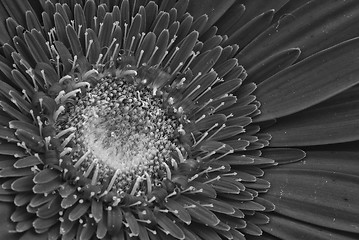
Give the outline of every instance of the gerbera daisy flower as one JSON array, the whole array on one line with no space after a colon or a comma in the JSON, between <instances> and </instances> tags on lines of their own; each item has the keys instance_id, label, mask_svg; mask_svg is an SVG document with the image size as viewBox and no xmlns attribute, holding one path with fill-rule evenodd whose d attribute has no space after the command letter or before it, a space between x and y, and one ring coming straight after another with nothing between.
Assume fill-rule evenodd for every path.
<instances>
[{"instance_id":1,"label":"gerbera daisy flower","mask_svg":"<svg viewBox=\"0 0 359 240\"><path fill-rule=\"evenodd\" d=\"M10 239L159 239L357 239L359 235L358 177L359 171L357 144L359 136L358 104L359 62L359 34L355 24L359 17L359 3L355 1L196 1L192 0L166 1L57 1L53 0L28 1L0 1L0 112L0 160L2 237Z\"/></svg>"}]
</instances>

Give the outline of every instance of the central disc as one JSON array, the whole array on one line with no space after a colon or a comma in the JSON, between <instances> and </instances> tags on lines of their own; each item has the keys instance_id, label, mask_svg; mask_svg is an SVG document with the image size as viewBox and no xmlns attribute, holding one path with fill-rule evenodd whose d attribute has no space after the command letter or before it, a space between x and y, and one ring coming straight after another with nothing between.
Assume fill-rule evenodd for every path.
<instances>
[{"instance_id":1,"label":"central disc","mask_svg":"<svg viewBox=\"0 0 359 240\"><path fill-rule=\"evenodd\" d=\"M69 108L67 124L63 128L76 128L74 139L74 153L75 167L80 168L88 178L93 177L94 171L102 179L112 179L111 187L119 193L133 191L134 181L148 183L139 184L137 192L145 193L149 183L155 187L165 176L171 161L170 154L176 147L174 142L176 129L179 125L175 117L170 117L162 108L162 99L154 96L149 90L143 87L139 88L130 83L114 78L104 78L83 96L79 98L75 106Z\"/></svg>"}]
</instances>

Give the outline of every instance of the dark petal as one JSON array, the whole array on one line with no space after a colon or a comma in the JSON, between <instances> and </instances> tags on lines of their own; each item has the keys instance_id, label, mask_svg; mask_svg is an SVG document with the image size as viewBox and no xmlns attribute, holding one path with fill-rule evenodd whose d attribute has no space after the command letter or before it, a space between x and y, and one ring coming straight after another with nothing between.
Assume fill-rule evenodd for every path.
<instances>
[{"instance_id":1,"label":"dark petal","mask_svg":"<svg viewBox=\"0 0 359 240\"><path fill-rule=\"evenodd\" d=\"M301 57L303 59L319 51L354 37L358 35L358 29L354 27L359 17L359 13L357 9L359 2L355 1L337 1L333 0L324 2L315 0L282 17L279 21L275 23L242 50L237 56L240 61L246 68L250 68L260 59L264 59L273 54L280 51L291 48L300 48L302 52Z\"/></svg>"},{"instance_id":2,"label":"dark petal","mask_svg":"<svg viewBox=\"0 0 359 240\"><path fill-rule=\"evenodd\" d=\"M321 102L351 87L359 82L359 80L356 76L359 72L359 60L357 57L359 53L359 38L355 38L332 47L318 53L280 72L258 85L256 96L261 103L261 115L254 120L257 121L263 121L288 115L299 111Z\"/></svg>"},{"instance_id":3,"label":"dark petal","mask_svg":"<svg viewBox=\"0 0 359 240\"><path fill-rule=\"evenodd\" d=\"M283 164L295 162L303 159L306 155L304 151L300 149L292 148L267 148L261 150L262 154L263 154L262 157L264 157L272 159L276 161L276 163Z\"/></svg>"},{"instance_id":4,"label":"dark petal","mask_svg":"<svg viewBox=\"0 0 359 240\"><path fill-rule=\"evenodd\" d=\"M226 31L227 32L222 32L220 28L219 29L219 33L224 34L230 35L232 34L234 29L237 29L241 27L250 21L254 18L263 13L271 10L275 10L275 11L281 8L287 1L288 0L267 1L269 0L258 0L254 1L248 0L241 0L236 3L237 4L243 4L245 7L245 11L243 15L238 21L232 22L233 23L230 22L226 23L230 25L232 24L231 28ZM230 14L230 11L226 12Z\"/></svg>"},{"instance_id":5,"label":"dark petal","mask_svg":"<svg viewBox=\"0 0 359 240\"><path fill-rule=\"evenodd\" d=\"M31 176L26 176L18 178L11 184L12 191L13 190L17 192L26 192L31 191L31 190L34 185L34 183L32 181L33 176L29 175Z\"/></svg>"},{"instance_id":6,"label":"dark petal","mask_svg":"<svg viewBox=\"0 0 359 240\"><path fill-rule=\"evenodd\" d=\"M211 226L216 226L220 221L215 214L210 211L197 202L187 197L183 196L182 196L177 199L178 202L184 206L192 206L186 209L192 217L192 218L196 220L200 223Z\"/></svg>"},{"instance_id":7,"label":"dark petal","mask_svg":"<svg viewBox=\"0 0 359 240\"><path fill-rule=\"evenodd\" d=\"M222 1L212 0L191 0L189 3L188 10L193 17L197 18L204 14L208 14L208 19L206 30L215 23L218 19L222 17L225 12L232 7L232 6L235 2L235 0Z\"/></svg>"},{"instance_id":8,"label":"dark petal","mask_svg":"<svg viewBox=\"0 0 359 240\"><path fill-rule=\"evenodd\" d=\"M359 102L356 96L351 96L350 98L342 99L342 102L331 103L309 110L281 119L272 127L265 131L272 135L270 146L307 146L316 145L331 144L359 140Z\"/></svg>"},{"instance_id":9,"label":"dark petal","mask_svg":"<svg viewBox=\"0 0 359 240\"><path fill-rule=\"evenodd\" d=\"M161 230L165 232L167 235L169 234L176 238L177 239L185 239L185 237L184 233L179 226L164 214L159 212L158 212L156 213L155 214L156 220L158 224L162 229Z\"/></svg>"},{"instance_id":10,"label":"dark petal","mask_svg":"<svg viewBox=\"0 0 359 240\"><path fill-rule=\"evenodd\" d=\"M228 40L224 42L225 45L229 44L227 45L237 44L240 46L246 46L253 39L259 34L265 30L270 24L272 20L274 13L274 9L272 9L257 16L240 28L235 30L235 32L230 34L230 36Z\"/></svg>"},{"instance_id":11,"label":"dark petal","mask_svg":"<svg viewBox=\"0 0 359 240\"><path fill-rule=\"evenodd\" d=\"M275 237L272 238L268 238L268 240L281 239L311 240L326 240L330 239L351 240L357 240L357 235L344 232L339 232L326 228L321 228L314 225L304 223L291 218L286 217L282 215L274 213L267 214L270 218L270 223L266 225L261 226L261 229L266 232ZM263 240L260 236L257 240L258 240Z\"/></svg>"},{"instance_id":12,"label":"dark petal","mask_svg":"<svg viewBox=\"0 0 359 240\"><path fill-rule=\"evenodd\" d=\"M39 234L35 233L32 231L27 231L24 235L19 238L16 239L23 240L48 240L48 235L47 233ZM8 239L7 237L6 239Z\"/></svg>"},{"instance_id":13,"label":"dark petal","mask_svg":"<svg viewBox=\"0 0 359 240\"><path fill-rule=\"evenodd\" d=\"M14 224L10 219L10 217L14 210L14 206L13 203L10 203L0 202L0 210L1 214L0 221L0 234L2 238L9 240L16 240L20 238L19 234L10 233L9 231L13 229L14 231Z\"/></svg>"},{"instance_id":14,"label":"dark petal","mask_svg":"<svg viewBox=\"0 0 359 240\"><path fill-rule=\"evenodd\" d=\"M26 11L33 11L31 6L27 0L24 1L20 0L3 0L5 1L1 1L1 5L0 5L2 10L5 10L8 15L9 16L13 18L20 24L24 26L26 26Z\"/></svg>"},{"instance_id":15,"label":"dark petal","mask_svg":"<svg viewBox=\"0 0 359 240\"><path fill-rule=\"evenodd\" d=\"M300 48L291 48L276 53L258 62L246 70L248 74L247 79L246 77L246 82L254 82L258 84L272 76L276 73L288 67L294 63L298 58L300 54Z\"/></svg>"},{"instance_id":16,"label":"dark petal","mask_svg":"<svg viewBox=\"0 0 359 240\"><path fill-rule=\"evenodd\" d=\"M182 221L188 225L191 223L191 217L184 207L175 200L171 199L168 199L168 201L164 203L164 206L177 217Z\"/></svg>"},{"instance_id":17,"label":"dark petal","mask_svg":"<svg viewBox=\"0 0 359 240\"><path fill-rule=\"evenodd\" d=\"M83 202L85 203L80 202L82 203L76 205L71 211L68 218L69 218L70 221L73 221L77 220L83 216L87 211L90 207L90 203L88 202Z\"/></svg>"},{"instance_id":18,"label":"dark petal","mask_svg":"<svg viewBox=\"0 0 359 240\"><path fill-rule=\"evenodd\" d=\"M291 164L278 166L270 169L266 169L266 173L265 178L271 182L271 187L267 195L263 195L264 198L273 202L276 206L275 212L285 216L292 220L297 220L322 230L329 229L352 233L359 234L359 198L358 191L359 176L358 178L359 168L358 160L359 154L356 152L329 152L319 151L317 152L308 152L305 160ZM275 222L270 222L267 229L274 227L274 232L283 230L275 225ZM313 236L306 239L317 239Z\"/></svg>"},{"instance_id":19,"label":"dark petal","mask_svg":"<svg viewBox=\"0 0 359 240\"><path fill-rule=\"evenodd\" d=\"M281 8L276 11L275 16L273 20L274 21L278 21L283 15L288 14L291 12L292 12L301 6L305 5L306 4L312 0L288 0Z\"/></svg>"}]
</instances>

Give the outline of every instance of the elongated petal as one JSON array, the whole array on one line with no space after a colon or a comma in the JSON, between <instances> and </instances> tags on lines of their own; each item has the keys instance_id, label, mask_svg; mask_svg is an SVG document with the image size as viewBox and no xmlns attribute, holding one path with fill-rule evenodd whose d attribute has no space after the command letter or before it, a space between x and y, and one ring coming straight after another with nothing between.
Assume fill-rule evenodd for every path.
<instances>
[{"instance_id":1,"label":"elongated petal","mask_svg":"<svg viewBox=\"0 0 359 240\"><path fill-rule=\"evenodd\" d=\"M359 82L359 79L356 77L359 72L359 60L357 57L359 53L359 38L355 38L332 47L310 57L280 72L258 85L256 93L257 98L261 103L261 114L255 121L261 121L281 117L297 112L321 102L351 87Z\"/></svg>"},{"instance_id":2,"label":"elongated petal","mask_svg":"<svg viewBox=\"0 0 359 240\"><path fill-rule=\"evenodd\" d=\"M263 59L277 52L290 48L301 48L301 59L305 58L316 52L357 36L359 31L353 26L359 20L359 14L357 10L359 2L353 1L338 1L332 0L328 1L316 0L303 5L293 12L285 13L286 14L244 48L237 56L240 61L246 68L252 67L259 59Z\"/></svg>"},{"instance_id":3,"label":"elongated petal","mask_svg":"<svg viewBox=\"0 0 359 240\"><path fill-rule=\"evenodd\" d=\"M281 119L272 127L268 129L268 133L272 135L271 146L304 146L330 144L359 140L359 102L354 95L353 98L336 104L330 104L308 111L304 111L301 113Z\"/></svg>"},{"instance_id":4,"label":"elongated petal","mask_svg":"<svg viewBox=\"0 0 359 240\"><path fill-rule=\"evenodd\" d=\"M313 225L326 228L330 228L358 234L359 232L359 201L357 192L359 180L358 175L359 171L358 164L358 153L352 152L308 152L307 158L303 161L288 165L284 165L266 170L266 178L271 182L272 186L268 194L263 196L276 204L276 212L291 218Z\"/></svg>"}]
</instances>

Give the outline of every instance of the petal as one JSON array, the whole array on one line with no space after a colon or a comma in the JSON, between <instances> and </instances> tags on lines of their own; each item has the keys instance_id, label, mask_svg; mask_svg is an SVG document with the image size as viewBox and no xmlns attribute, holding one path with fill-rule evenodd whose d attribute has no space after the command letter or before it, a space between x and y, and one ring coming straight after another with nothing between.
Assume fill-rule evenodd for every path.
<instances>
[{"instance_id":1,"label":"petal","mask_svg":"<svg viewBox=\"0 0 359 240\"><path fill-rule=\"evenodd\" d=\"M25 15L26 11L33 11L31 6L28 1L8 0L6 0L1 2L2 7L4 7L9 15L10 16L16 20L19 23L24 26L26 26L25 21L26 23L26 19Z\"/></svg>"},{"instance_id":2,"label":"petal","mask_svg":"<svg viewBox=\"0 0 359 240\"><path fill-rule=\"evenodd\" d=\"M346 240L355 240L358 238L354 234L346 233L337 233L329 229L324 229L289 218L282 215L273 213L266 214L270 217L270 223L266 225L261 226L262 230L276 237L275 239L287 239L306 240L310 239L321 240L335 239ZM261 240L263 238L258 238Z\"/></svg>"},{"instance_id":3,"label":"petal","mask_svg":"<svg viewBox=\"0 0 359 240\"><path fill-rule=\"evenodd\" d=\"M359 82L357 75L359 72L359 61L358 57L359 51L359 38L355 38L320 52L276 74L258 85L256 94L257 98L261 103L261 115L254 121L263 121L288 115L299 111L321 102L351 87Z\"/></svg>"},{"instance_id":4,"label":"petal","mask_svg":"<svg viewBox=\"0 0 359 240\"><path fill-rule=\"evenodd\" d=\"M229 39L224 43L229 45L233 44L237 44L240 46L246 46L253 39L259 34L265 30L271 23L274 13L274 9L271 9L259 15L244 25L240 28L236 30L231 34L229 38Z\"/></svg>"},{"instance_id":5,"label":"petal","mask_svg":"<svg viewBox=\"0 0 359 240\"><path fill-rule=\"evenodd\" d=\"M293 164L283 165L266 170L266 179L271 182L271 188L264 198L272 202L276 205L275 213L276 212L289 218L313 225L316 228L329 228L352 233L359 234L359 195L357 194L359 185L359 179L358 175L359 171L358 159L359 155L357 152L309 152L305 160ZM281 229L276 226L274 231ZM317 239L313 237L308 239Z\"/></svg>"},{"instance_id":6,"label":"petal","mask_svg":"<svg viewBox=\"0 0 359 240\"><path fill-rule=\"evenodd\" d=\"M235 1L235 0L220 1L212 0L211 1L205 0L193 0L189 2L188 10L191 15L195 18L197 18L204 14L208 15L209 22L208 20L207 25L206 29L207 29L215 23L227 10L231 8Z\"/></svg>"},{"instance_id":7,"label":"petal","mask_svg":"<svg viewBox=\"0 0 359 240\"><path fill-rule=\"evenodd\" d=\"M261 61L259 61L248 69L246 69L248 75L246 79L247 82L254 82L258 84L263 81L272 76L276 73L288 67L294 63L298 58L300 54L300 48L291 48L276 53L268 57Z\"/></svg>"},{"instance_id":8,"label":"petal","mask_svg":"<svg viewBox=\"0 0 359 240\"><path fill-rule=\"evenodd\" d=\"M356 95L349 99L342 99L343 102L332 103L293 115L279 120L274 126L269 128L267 131L272 137L270 144L272 146L306 146L328 144L338 143L359 140L359 102Z\"/></svg>"},{"instance_id":9,"label":"petal","mask_svg":"<svg viewBox=\"0 0 359 240\"><path fill-rule=\"evenodd\" d=\"M9 240L14 240L19 239L19 235L18 234L10 233L10 230L14 228L14 224L10 219L10 217L14 210L14 205L15 204L11 203L0 202L0 210L1 214L0 221L0 233L1 237L6 239Z\"/></svg>"},{"instance_id":10,"label":"petal","mask_svg":"<svg viewBox=\"0 0 359 240\"><path fill-rule=\"evenodd\" d=\"M237 56L241 63L245 68L249 68L259 60L257 59L263 59L277 52L290 48L300 48L302 52L301 60L319 51L354 37L358 35L358 29L354 27L359 18L359 13L357 9L359 2L355 1L338 1L332 0L324 2L314 0L307 4L288 14L281 16L280 20L274 24L243 49Z\"/></svg>"}]
</instances>

